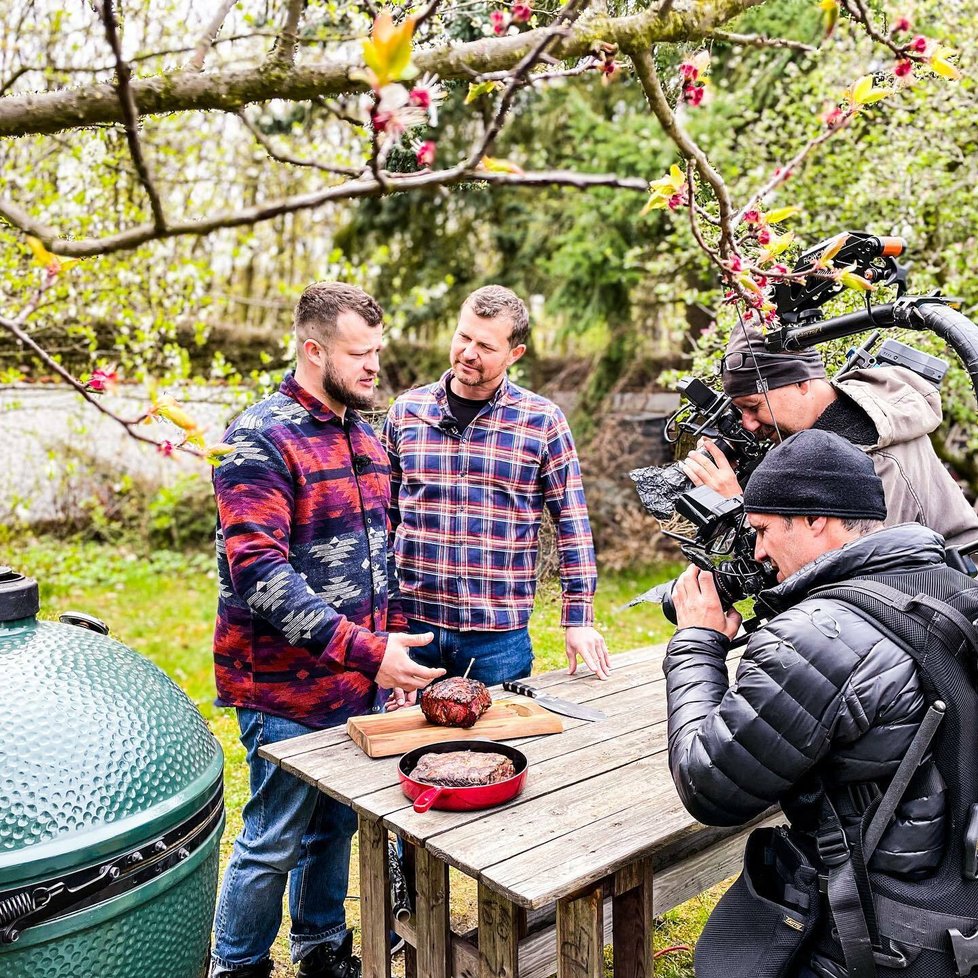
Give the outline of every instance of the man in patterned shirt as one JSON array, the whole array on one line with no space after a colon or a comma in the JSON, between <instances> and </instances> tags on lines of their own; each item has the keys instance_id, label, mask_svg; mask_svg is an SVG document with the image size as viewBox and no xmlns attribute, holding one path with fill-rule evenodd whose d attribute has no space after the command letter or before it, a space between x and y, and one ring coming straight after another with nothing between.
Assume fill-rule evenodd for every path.
<instances>
[{"instance_id":1,"label":"man in patterned shirt","mask_svg":"<svg viewBox=\"0 0 978 978\"><path fill-rule=\"evenodd\" d=\"M378 687L395 688L398 702L443 673L414 663L407 649L430 642L432 636L402 634L407 625L398 603L392 556L388 551L389 469L386 454L368 424L355 411L372 407L383 326L381 308L362 290L338 283L317 283L304 290L294 313L298 365L276 392L238 417L224 438L234 449L213 474L218 513L219 602L214 644L218 705L235 707L249 766L251 796L243 811L243 829L235 843L216 910L212 978L267 978L273 967L268 953L281 924L283 894L288 881L292 955L301 978L358 978L360 971L344 913L355 813L259 756L261 746L341 723L351 716L368 712Z\"/></svg>"},{"instance_id":2,"label":"man in patterned shirt","mask_svg":"<svg viewBox=\"0 0 978 978\"><path fill-rule=\"evenodd\" d=\"M530 323L525 305L510 289L491 285L473 292L464 302L450 352L451 368L438 382L409 391L394 402L381 436L390 458L397 565L403 606L413 633L434 632L434 642L411 655L425 665L445 667L451 676L465 673L489 685L530 675L533 656L527 625L534 601L539 530L545 506L555 522L563 602L561 615L570 674L576 671L578 656L601 678L608 678L610 663L605 641L592 626L596 574L593 548L577 453L562 411L547 399L508 381L507 369L525 353Z\"/></svg>"}]
</instances>

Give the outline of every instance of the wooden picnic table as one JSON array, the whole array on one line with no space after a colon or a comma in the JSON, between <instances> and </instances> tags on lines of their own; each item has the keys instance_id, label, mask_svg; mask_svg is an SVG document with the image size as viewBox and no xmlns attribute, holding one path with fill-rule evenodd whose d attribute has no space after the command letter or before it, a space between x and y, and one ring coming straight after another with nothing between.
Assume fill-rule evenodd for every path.
<instances>
[{"instance_id":1,"label":"wooden picnic table","mask_svg":"<svg viewBox=\"0 0 978 978\"><path fill-rule=\"evenodd\" d=\"M415 811L398 784L396 757L370 759L337 727L261 748L262 755L358 812L361 903L361 951L364 978L390 978L389 929L396 929L408 942L405 973L426 978L547 978L601 978L604 946L613 943L615 978L644 978L651 975L653 917L737 872L747 830L707 828L694 820L682 806L668 771L665 688L661 666L665 646L653 646L614 656L610 680L558 671L532 677L529 684L554 695L596 706L608 715L602 722L565 719L564 733L513 741L529 758L529 774L523 793L507 804L481 812ZM401 836L416 892L414 915L407 921L391 921L387 833ZM451 931L449 911L449 866L478 880L478 931L461 936Z\"/></svg>"}]
</instances>

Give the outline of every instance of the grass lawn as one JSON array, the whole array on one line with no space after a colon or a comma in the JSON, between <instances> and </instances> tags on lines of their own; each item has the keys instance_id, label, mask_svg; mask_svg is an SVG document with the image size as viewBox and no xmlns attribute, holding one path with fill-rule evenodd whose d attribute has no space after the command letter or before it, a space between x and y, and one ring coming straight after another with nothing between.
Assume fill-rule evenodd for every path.
<instances>
[{"instance_id":1,"label":"grass lawn","mask_svg":"<svg viewBox=\"0 0 978 978\"><path fill-rule=\"evenodd\" d=\"M216 579L211 552L183 554L159 550L147 555L121 545L81 544L42 538L34 542L0 545L0 562L39 579L43 618L53 618L70 609L92 613L109 624L113 636L150 658L188 692L225 749L228 825L222 844L222 865L240 828L240 812L247 797L247 775L233 712L215 708L211 645L216 598ZM595 605L596 621L613 654L667 639L672 630L659 611L649 606L626 610L621 608L632 596L678 573L679 567L664 565L641 572L603 576ZM560 600L556 583L542 586L530 626L536 658L535 673L567 666L559 620ZM720 891L707 894L666 915L657 932L656 947L693 943ZM453 895L453 922L474 924L474 891L459 875ZM692 978L690 955L671 954L657 961L656 974L668 978ZM274 950L279 976L292 974L284 928ZM349 919L355 928L358 924L356 861L354 857L350 890Z\"/></svg>"}]
</instances>

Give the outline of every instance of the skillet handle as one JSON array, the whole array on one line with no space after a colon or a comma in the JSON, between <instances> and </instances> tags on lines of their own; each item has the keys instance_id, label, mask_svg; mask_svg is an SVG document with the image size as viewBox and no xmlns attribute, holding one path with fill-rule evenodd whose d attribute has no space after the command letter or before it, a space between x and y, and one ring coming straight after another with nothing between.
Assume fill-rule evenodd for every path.
<instances>
[{"instance_id":1,"label":"skillet handle","mask_svg":"<svg viewBox=\"0 0 978 978\"><path fill-rule=\"evenodd\" d=\"M444 789L440 786L430 788L424 792L415 799L413 807L415 812L420 813L425 813L431 808L439 796L443 793Z\"/></svg>"}]
</instances>

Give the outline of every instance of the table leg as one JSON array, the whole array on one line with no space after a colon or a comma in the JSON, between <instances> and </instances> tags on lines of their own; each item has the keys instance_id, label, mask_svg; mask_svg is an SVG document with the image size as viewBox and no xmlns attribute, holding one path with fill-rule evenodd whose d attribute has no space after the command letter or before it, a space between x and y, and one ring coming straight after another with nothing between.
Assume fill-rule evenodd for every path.
<instances>
[{"instance_id":1,"label":"table leg","mask_svg":"<svg viewBox=\"0 0 978 978\"><path fill-rule=\"evenodd\" d=\"M415 913L414 923L417 935L417 910L418 904L416 878L416 871L417 849L413 844L403 841L402 865L408 890ZM418 954L417 947L407 942L404 948L404 978L415 978L419 975L418 966Z\"/></svg>"},{"instance_id":2,"label":"table leg","mask_svg":"<svg viewBox=\"0 0 978 978\"><path fill-rule=\"evenodd\" d=\"M653 898L653 877L650 860L644 860L638 864L628 868L627 880L623 879L625 872L620 873L616 883L612 907L613 944L614 952L614 978L652 978L654 971L652 943L654 923Z\"/></svg>"},{"instance_id":3,"label":"table leg","mask_svg":"<svg viewBox=\"0 0 978 978\"><path fill-rule=\"evenodd\" d=\"M603 953L604 937L603 914L603 893L598 888L579 897L559 900L557 904L556 928L557 950L557 978L602 978L604 971Z\"/></svg>"},{"instance_id":4,"label":"table leg","mask_svg":"<svg viewBox=\"0 0 978 978\"><path fill-rule=\"evenodd\" d=\"M390 945L391 908L388 857L388 836L380 821L361 814L359 818L359 863L360 873L361 955L363 967L363 978L391 978Z\"/></svg>"},{"instance_id":5,"label":"table leg","mask_svg":"<svg viewBox=\"0 0 978 978\"><path fill-rule=\"evenodd\" d=\"M510 901L480 883L478 887L478 932L479 954L479 978L518 978L519 913L517 907Z\"/></svg>"},{"instance_id":6,"label":"table leg","mask_svg":"<svg viewBox=\"0 0 978 978\"><path fill-rule=\"evenodd\" d=\"M420 846L416 852L416 875L417 893L415 918L417 931L417 957L418 973L425 978L452 978L452 953L449 894L449 866Z\"/></svg>"}]
</instances>

